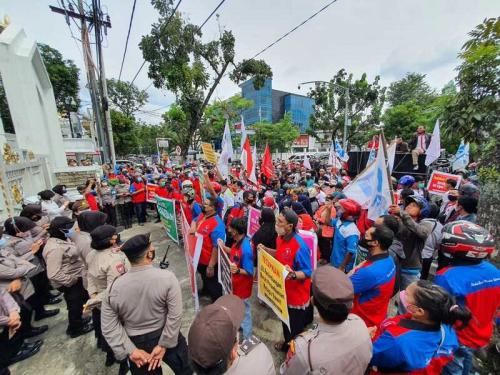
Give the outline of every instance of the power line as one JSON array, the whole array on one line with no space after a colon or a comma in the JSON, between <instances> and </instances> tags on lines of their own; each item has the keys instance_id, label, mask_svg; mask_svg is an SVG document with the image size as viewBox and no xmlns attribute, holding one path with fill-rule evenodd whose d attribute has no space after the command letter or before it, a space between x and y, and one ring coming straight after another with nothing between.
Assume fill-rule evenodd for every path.
<instances>
[{"instance_id":1,"label":"power line","mask_svg":"<svg viewBox=\"0 0 500 375\"><path fill-rule=\"evenodd\" d=\"M203 27L210 19L220 7L226 0L222 0L217 6L211 13L198 29L199 32Z\"/></svg>"},{"instance_id":2,"label":"power line","mask_svg":"<svg viewBox=\"0 0 500 375\"><path fill-rule=\"evenodd\" d=\"M119 77L118 81L121 81L121 77L125 59L127 51L128 45L131 29L132 24L136 6L136 1L138 0L134 0L133 6L130 19L127 36L123 55L120 70Z\"/></svg>"},{"instance_id":3,"label":"power line","mask_svg":"<svg viewBox=\"0 0 500 375\"><path fill-rule=\"evenodd\" d=\"M162 27L166 27L169 24L182 1L183 0L179 0L177 4L173 10L172 13L166 22ZM144 60L136 74L134 76L131 82L132 85L133 83L144 66L146 62L146 60Z\"/></svg>"},{"instance_id":4,"label":"power line","mask_svg":"<svg viewBox=\"0 0 500 375\"><path fill-rule=\"evenodd\" d=\"M302 22L296 26L276 40L263 49L251 58L253 59L260 55L272 47L291 34L309 21L325 10L337 1L338 0L332 0L332 1L313 14Z\"/></svg>"}]
</instances>

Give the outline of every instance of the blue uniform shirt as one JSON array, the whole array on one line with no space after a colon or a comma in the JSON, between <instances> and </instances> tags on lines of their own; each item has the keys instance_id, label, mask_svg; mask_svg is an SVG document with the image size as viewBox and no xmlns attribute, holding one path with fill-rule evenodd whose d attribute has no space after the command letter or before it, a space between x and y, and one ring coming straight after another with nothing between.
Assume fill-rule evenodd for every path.
<instances>
[{"instance_id":1,"label":"blue uniform shirt","mask_svg":"<svg viewBox=\"0 0 500 375\"><path fill-rule=\"evenodd\" d=\"M352 256L350 263L346 266L345 271L347 272L352 269L357 251L360 233L355 223L351 221L345 220L343 221L339 219L332 219L332 224L335 228L333 247L330 262L333 266L338 268L342 263L347 253L350 252Z\"/></svg>"}]
</instances>

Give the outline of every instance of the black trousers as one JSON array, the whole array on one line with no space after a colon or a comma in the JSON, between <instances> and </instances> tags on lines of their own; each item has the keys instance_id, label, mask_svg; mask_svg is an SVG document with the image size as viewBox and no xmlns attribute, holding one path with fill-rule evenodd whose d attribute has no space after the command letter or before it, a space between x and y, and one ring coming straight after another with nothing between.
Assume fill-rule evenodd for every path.
<instances>
[{"instance_id":1,"label":"black trousers","mask_svg":"<svg viewBox=\"0 0 500 375\"><path fill-rule=\"evenodd\" d=\"M44 309L44 304L48 303L50 296L50 281L49 281L45 270L37 274L30 278L35 290L36 301L30 302L35 312L42 312Z\"/></svg>"},{"instance_id":2,"label":"black trousers","mask_svg":"<svg viewBox=\"0 0 500 375\"><path fill-rule=\"evenodd\" d=\"M119 204L115 207L117 208L120 219L120 224L124 226L127 229L131 227L132 225L133 210L133 206L131 202L127 202L129 203Z\"/></svg>"},{"instance_id":3,"label":"black trousers","mask_svg":"<svg viewBox=\"0 0 500 375\"><path fill-rule=\"evenodd\" d=\"M139 223L145 223L146 221L146 212L147 202L142 202L138 203L134 203L133 205L134 209L138 222Z\"/></svg>"},{"instance_id":4,"label":"black trousers","mask_svg":"<svg viewBox=\"0 0 500 375\"><path fill-rule=\"evenodd\" d=\"M218 298L222 296L222 287L218 280L218 271L217 264L214 268L214 276L210 278L206 276L207 265L198 264L197 270L200 274L203 282L202 293L208 294L214 303Z\"/></svg>"},{"instance_id":5,"label":"black trousers","mask_svg":"<svg viewBox=\"0 0 500 375\"><path fill-rule=\"evenodd\" d=\"M26 300L24 298L19 292L15 292L10 294L16 302L20 308L20 314L21 326L17 332L22 336L27 333L31 331L32 327L31 321L33 314L33 309L30 303L28 302L32 296Z\"/></svg>"},{"instance_id":6,"label":"black trousers","mask_svg":"<svg viewBox=\"0 0 500 375\"><path fill-rule=\"evenodd\" d=\"M105 352L110 355L114 353L106 341L102 333L101 326L101 310L95 307L92 311L92 319L95 335L95 336L100 344L100 348Z\"/></svg>"},{"instance_id":7,"label":"black trousers","mask_svg":"<svg viewBox=\"0 0 500 375\"><path fill-rule=\"evenodd\" d=\"M305 309L299 309L288 307L288 311L290 324L290 328L289 330L286 324L282 323L285 344L288 344L294 337L303 332L305 328L310 322L310 311L311 305Z\"/></svg>"},{"instance_id":8,"label":"black trousers","mask_svg":"<svg viewBox=\"0 0 500 375\"><path fill-rule=\"evenodd\" d=\"M186 341L183 335L179 332L178 342L177 346L173 348L167 348L166 352L163 358L163 362L167 364L176 375L187 375L194 374L189 364L188 357L188 349ZM149 353L158 345L158 342L161 335L161 330L147 334L130 337L131 341L135 344L138 349L141 349ZM152 371L148 371L148 363L139 368L131 361L129 361L130 370L133 375L157 375L162 374L162 369L158 368Z\"/></svg>"},{"instance_id":9,"label":"black trousers","mask_svg":"<svg viewBox=\"0 0 500 375\"><path fill-rule=\"evenodd\" d=\"M76 283L69 287L62 287L58 289L63 293L63 295L66 302L68 313L68 325L67 332L69 333L78 332L83 326L82 312L84 303L90 298L86 290L84 288L80 277Z\"/></svg>"},{"instance_id":10,"label":"black trousers","mask_svg":"<svg viewBox=\"0 0 500 375\"><path fill-rule=\"evenodd\" d=\"M318 237L318 247L320 254L320 259L327 260L325 261L330 262L331 255L332 249L332 238L327 238L320 235Z\"/></svg>"},{"instance_id":11,"label":"black trousers","mask_svg":"<svg viewBox=\"0 0 500 375\"><path fill-rule=\"evenodd\" d=\"M11 358L18 353L24 341L22 335L18 330L13 337L9 339L8 331L8 327L0 328L0 374L2 375L10 373L7 367Z\"/></svg>"},{"instance_id":12,"label":"black trousers","mask_svg":"<svg viewBox=\"0 0 500 375\"><path fill-rule=\"evenodd\" d=\"M427 280L429 276L430 269L433 261L433 258L425 258L423 259L422 260L422 267L420 280Z\"/></svg>"},{"instance_id":13,"label":"black trousers","mask_svg":"<svg viewBox=\"0 0 500 375\"><path fill-rule=\"evenodd\" d=\"M107 214L107 218L106 223L108 224L116 227L117 225L117 216L116 207L110 204L107 204L103 205L103 212Z\"/></svg>"}]
</instances>

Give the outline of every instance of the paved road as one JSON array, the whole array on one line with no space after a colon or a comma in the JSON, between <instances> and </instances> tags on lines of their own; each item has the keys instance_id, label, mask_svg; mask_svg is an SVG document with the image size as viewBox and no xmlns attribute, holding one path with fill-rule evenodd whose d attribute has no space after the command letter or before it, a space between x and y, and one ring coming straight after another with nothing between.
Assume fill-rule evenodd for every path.
<instances>
[{"instance_id":1,"label":"paved road","mask_svg":"<svg viewBox=\"0 0 500 375\"><path fill-rule=\"evenodd\" d=\"M118 374L118 364L108 368L104 367L105 354L96 348L96 341L92 333L71 340L65 333L67 322L65 303L61 302L58 306L61 310L60 315L36 323L48 324L49 331L40 337L44 340L44 345L38 354L29 359L11 366L11 372L15 375L39 375L43 374L60 375L91 375ZM156 258L154 263L158 263L163 257L168 245L171 245L168 257L170 264L170 270L175 273L181 284L183 296L184 312L181 330L186 337L190 325L194 317L194 311L184 254L178 246L167 238L160 224L147 223L144 227L136 226L122 233L121 237L125 240L136 234L147 232L151 232L151 237L156 249ZM282 360L281 355L272 350L272 345L282 339L282 331L281 324L269 309L260 305L257 301L255 288L253 300L253 310L254 334L267 343L273 354L277 366ZM203 306L209 303L207 299L201 298L200 302ZM171 374L170 369L164 365L164 374Z\"/></svg>"}]
</instances>

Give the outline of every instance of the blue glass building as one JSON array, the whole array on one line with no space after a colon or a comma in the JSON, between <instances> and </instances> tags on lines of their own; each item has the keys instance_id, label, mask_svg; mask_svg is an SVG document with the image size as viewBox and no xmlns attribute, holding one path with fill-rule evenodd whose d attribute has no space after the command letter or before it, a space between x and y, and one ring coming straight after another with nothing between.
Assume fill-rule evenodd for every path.
<instances>
[{"instance_id":1,"label":"blue glass building","mask_svg":"<svg viewBox=\"0 0 500 375\"><path fill-rule=\"evenodd\" d=\"M250 125L262 121L272 122L272 79L267 79L263 87L256 91L253 85L253 78L241 84L242 94L243 98L252 100L254 103L253 107L243 111L243 117L246 125Z\"/></svg>"},{"instance_id":2,"label":"blue glass building","mask_svg":"<svg viewBox=\"0 0 500 375\"><path fill-rule=\"evenodd\" d=\"M248 80L240 85L243 98L252 100L254 103L253 107L243 111L245 125L251 125L260 121L266 121L274 123L280 121L286 113L291 112L293 123L299 126L301 133L305 133L309 125L309 119L314 109L314 100L308 97L287 92L272 89L272 79L267 79L263 87L256 91L253 86L253 80Z\"/></svg>"},{"instance_id":3,"label":"blue glass building","mask_svg":"<svg viewBox=\"0 0 500 375\"><path fill-rule=\"evenodd\" d=\"M314 99L304 96L291 93L283 97L283 105L285 113L291 113L293 123L299 126L301 134L304 134L309 126L309 121L310 117L313 113L314 109Z\"/></svg>"}]
</instances>

